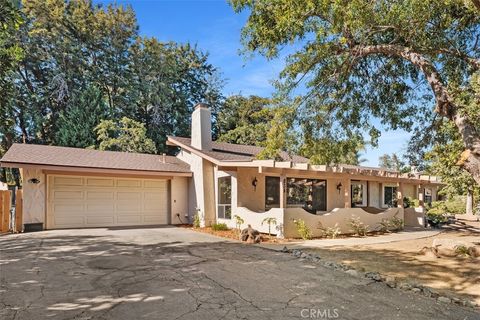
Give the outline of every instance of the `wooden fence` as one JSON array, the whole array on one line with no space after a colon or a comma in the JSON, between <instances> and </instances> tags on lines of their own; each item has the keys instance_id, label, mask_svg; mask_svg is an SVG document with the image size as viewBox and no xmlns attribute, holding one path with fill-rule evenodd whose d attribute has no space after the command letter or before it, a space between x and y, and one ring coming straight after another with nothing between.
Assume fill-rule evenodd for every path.
<instances>
[{"instance_id":1,"label":"wooden fence","mask_svg":"<svg viewBox=\"0 0 480 320\"><path fill-rule=\"evenodd\" d=\"M6 233L10 231L17 232L23 232L23 193L21 189L16 191L16 198L15 219L14 223L12 227L10 225L11 197L11 191L5 190L0 191L0 233Z\"/></svg>"}]
</instances>

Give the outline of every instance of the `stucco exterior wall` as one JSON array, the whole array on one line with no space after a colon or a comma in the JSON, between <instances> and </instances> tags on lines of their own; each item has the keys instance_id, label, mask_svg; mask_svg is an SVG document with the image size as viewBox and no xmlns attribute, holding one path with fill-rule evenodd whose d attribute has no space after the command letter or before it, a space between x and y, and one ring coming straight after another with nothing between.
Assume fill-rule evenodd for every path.
<instances>
[{"instance_id":1,"label":"stucco exterior wall","mask_svg":"<svg viewBox=\"0 0 480 320\"><path fill-rule=\"evenodd\" d=\"M170 182L170 190L171 218L170 220L172 224L176 224L187 223L191 221L189 207L189 178L185 177L174 177Z\"/></svg>"},{"instance_id":2,"label":"stucco exterior wall","mask_svg":"<svg viewBox=\"0 0 480 320\"><path fill-rule=\"evenodd\" d=\"M237 204L238 207L246 207L252 211L263 212L265 209L265 174L259 173L257 168L238 168L237 175L237 191L238 195ZM256 177L257 181L257 185L256 189L253 187L252 182Z\"/></svg>"},{"instance_id":3,"label":"stucco exterior wall","mask_svg":"<svg viewBox=\"0 0 480 320\"><path fill-rule=\"evenodd\" d=\"M330 211L336 208L344 207L344 197L343 186L340 192L337 190L337 186L340 182L343 185L343 181L340 179L327 179L327 211Z\"/></svg>"},{"instance_id":4,"label":"stucco exterior wall","mask_svg":"<svg viewBox=\"0 0 480 320\"><path fill-rule=\"evenodd\" d=\"M370 226L370 230L375 229L382 220L383 219L390 219L394 217L404 219L404 212L403 208L390 208L378 214L372 214L367 212L361 208L348 208L336 209L333 211L323 215L313 215L300 208L286 208L284 216L284 235L288 238L298 238L299 236L294 223L295 218L304 220L311 230L313 237L318 237L322 235L321 231L318 227L323 225L324 228L338 226L342 233L353 233L349 224L350 219L357 217L366 225Z\"/></svg>"},{"instance_id":5,"label":"stucco exterior wall","mask_svg":"<svg viewBox=\"0 0 480 320\"><path fill-rule=\"evenodd\" d=\"M406 227L424 227L425 225L424 218L425 220L425 214L423 209L421 208L405 208L404 211L404 223Z\"/></svg>"},{"instance_id":6,"label":"stucco exterior wall","mask_svg":"<svg viewBox=\"0 0 480 320\"><path fill-rule=\"evenodd\" d=\"M369 206L379 208L380 206L380 201L381 197L380 192L380 183L374 181L370 181L368 185L369 185Z\"/></svg>"},{"instance_id":7,"label":"stucco exterior wall","mask_svg":"<svg viewBox=\"0 0 480 320\"><path fill-rule=\"evenodd\" d=\"M204 207L204 220L205 226L209 226L216 221L215 190L214 169L214 165L210 162L206 160L202 160L203 179L204 177L203 185Z\"/></svg>"},{"instance_id":8,"label":"stucco exterior wall","mask_svg":"<svg viewBox=\"0 0 480 320\"><path fill-rule=\"evenodd\" d=\"M46 180L45 174L39 169L27 169L23 168L21 172L23 183L23 223L45 223ZM29 180L35 178L41 181L37 184L28 182Z\"/></svg>"}]
</instances>

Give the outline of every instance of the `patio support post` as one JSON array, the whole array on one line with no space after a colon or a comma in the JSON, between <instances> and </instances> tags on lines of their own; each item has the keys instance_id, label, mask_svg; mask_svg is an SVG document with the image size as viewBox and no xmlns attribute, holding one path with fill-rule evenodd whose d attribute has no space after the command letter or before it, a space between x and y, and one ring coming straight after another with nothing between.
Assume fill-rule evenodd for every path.
<instances>
[{"instance_id":1,"label":"patio support post","mask_svg":"<svg viewBox=\"0 0 480 320\"><path fill-rule=\"evenodd\" d=\"M424 207L424 186L422 185L418 185L418 193L419 207L422 208L422 212L424 212L425 211Z\"/></svg>"},{"instance_id":2,"label":"patio support post","mask_svg":"<svg viewBox=\"0 0 480 320\"><path fill-rule=\"evenodd\" d=\"M351 208L351 179L346 179L344 182L344 208Z\"/></svg>"},{"instance_id":3,"label":"patio support post","mask_svg":"<svg viewBox=\"0 0 480 320\"><path fill-rule=\"evenodd\" d=\"M281 175L280 178L280 208L286 208L286 177L285 175Z\"/></svg>"},{"instance_id":4,"label":"patio support post","mask_svg":"<svg viewBox=\"0 0 480 320\"><path fill-rule=\"evenodd\" d=\"M399 184L398 182L397 193L397 207L399 208L403 208L403 184L401 181Z\"/></svg>"}]
</instances>

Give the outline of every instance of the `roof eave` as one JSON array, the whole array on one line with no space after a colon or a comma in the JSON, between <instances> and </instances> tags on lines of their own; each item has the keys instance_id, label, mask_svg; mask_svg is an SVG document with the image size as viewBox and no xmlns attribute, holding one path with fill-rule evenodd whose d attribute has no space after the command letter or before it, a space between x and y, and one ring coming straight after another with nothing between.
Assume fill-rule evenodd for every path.
<instances>
[{"instance_id":1,"label":"roof eave","mask_svg":"<svg viewBox=\"0 0 480 320\"><path fill-rule=\"evenodd\" d=\"M48 164L26 163L19 162L1 161L0 163L0 167L18 168L33 169L38 169L54 171L74 172L95 173L117 174L122 175L140 175L145 176L168 177L174 176L185 177L191 177L193 172L173 171L149 170L143 170L131 169L90 167L74 166L54 165Z\"/></svg>"}]
</instances>

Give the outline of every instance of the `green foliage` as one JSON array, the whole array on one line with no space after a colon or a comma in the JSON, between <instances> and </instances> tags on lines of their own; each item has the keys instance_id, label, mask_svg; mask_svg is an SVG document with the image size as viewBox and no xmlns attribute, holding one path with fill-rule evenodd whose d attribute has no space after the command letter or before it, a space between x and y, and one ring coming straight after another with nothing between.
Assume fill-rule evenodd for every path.
<instances>
[{"instance_id":1,"label":"green foliage","mask_svg":"<svg viewBox=\"0 0 480 320\"><path fill-rule=\"evenodd\" d=\"M379 162L378 166L382 168L385 168L397 171L401 173L407 173L411 171L411 167L405 165L407 164L395 153L391 154L392 155L384 154L379 157Z\"/></svg>"},{"instance_id":2,"label":"green foliage","mask_svg":"<svg viewBox=\"0 0 480 320\"><path fill-rule=\"evenodd\" d=\"M229 229L225 223L214 223L213 225L212 223L212 227L211 225L212 230L217 231L225 231L229 230Z\"/></svg>"},{"instance_id":3,"label":"green foliage","mask_svg":"<svg viewBox=\"0 0 480 320\"><path fill-rule=\"evenodd\" d=\"M390 222L393 231L398 231L403 230L404 226L404 222L403 219L397 217L393 217Z\"/></svg>"},{"instance_id":4,"label":"green foliage","mask_svg":"<svg viewBox=\"0 0 480 320\"><path fill-rule=\"evenodd\" d=\"M447 214L451 215L458 214L464 214L466 211L465 201L464 197L458 196L449 200L441 201L436 201L432 202L431 207L427 207L427 212L430 214Z\"/></svg>"},{"instance_id":5,"label":"green foliage","mask_svg":"<svg viewBox=\"0 0 480 320\"><path fill-rule=\"evenodd\" d=\"M466 147L473 152L480 142L478 127L479 102L472 92L470 83L480 66L479 47L474 39L480 37L480 16L472 1L454 0L367 1L361 0L344 1L340 0L325 1L309 0L302 1L280 0L273 2L269 0L229 0L235 12L247 11L249 17L242 30L241 37L246 53L258 53L272 60L278 58L280 50L291 51L286 60L286 64L277 83L280 95L287 97L299 91L306 92L299 99L297 114L300 122L310 122L317 136L332 138L337 141L347 140L352 137L368 135L373 146L377 145L380 134L378 119L382 124L380 129L402 129L415 132L411 141L417 152L408 152L412 162L423 156L424 149L433 145L437 140L435 133L440 119L453 123L461 115L464 119L455 122L456 131L463 134L461 138ZM468 171L479 183L480 177L473 167Z\"/></svg>"},{"instance_id":6,"label":"green foliage","mask_svg":"<svg viewBox=\"0 0 480 320\"><path fill-rule=\"evenodd\" d=\"M268 233L270 237L271 235L271 226L273 225L277 225L277 219L273 217L267 217L263 219L261 225L265 224L264 223L268 224Z\"/></svg>"},{"instance_id":7,"label":"green foliage","mask_svg":"<svg viewBox=\"0 0 480 320\"><path fill-rule=\"evenodd\" d=\"M272 100L255 96L244 97L239 95L235 95L227 98L222 109L218 114L217 123L219 137L218 141L240 144L263 146L270 128L269 122L274 118L274 111L271 106Z\"/></svg>"},{"instance_id":8,"label":"green foliage","mask_svg":"<svg viewBox=\"0 0 480 320\"><path fill-rule=\"evenodd\" d=\"M312 238L312 234L310 229L306 224L304 220L300 219L293 221L296 227L298 233L300 237L304 240L309 240Z\"/></svg>"},{"instance_id":9,"label":"green foliage","mask_svg":"<svg viewBox=\"0 0 480 320\"><path fill-rule=\"evenodd\" d=\"M99 125L95 129L96 134L97 132L98 149L103 150L144 153L156 153L156 148L154 142L150 139L146 137L146 130L144 125L129 118L124 117L117 123L112 120L102 120Z\"/></svg>"},{"instance_id":10,"label":"green foliage","mask_svg":"<svg viewBox=\"0 0 480 320\"><path fill-rule=\"evenodd\" d=\"M360 236L366 236L369 230L369 226L364 224L360 219L359 217L356 217L349 219L349 224L353 233L354 234Z\"/></svg>"},{"instance_id":11,"label":"green foliage","mask_svg":"<svg viewBox=\"0 0 480 320\"><path fill-rule=\"evenodd\" d=\"M403 204L404 208L415 208L419 207L419 200L417 199L413 199L410 197L404 197L403 200Z\"/></svg>"},{"instance_id":12,"label":"green foliage","mask_svg":"<svg viewBox=\"0 0 480 320\"><path fill-rule=\"evenodd\" d=\"M241 225L245 223L244 219L243 219L239 216L238 215L234 215L233 218L235 219L235 223L238 230L239 232L241 229Z\"/></svg>"},{"instance_id":13,"label":"green foliage","mask_svg":"<svg viewBox=\"0 0 480 320\"><path fill-rule=\"evenodd\" d=\"M337 222L333 227L326 227L326 228L320 225L319 228L321 230L322 236L327 238L334 239L339 235L341 234L341 231L339 227Z\"/></svg>"},{"instance_id":14,"label":"green foliage","mask_svg":"<svg viewBox=\"0 0 480 320\"><path fill-rule=\"evenodd\" d=\"M460 256L469 257L471 256L471 252L467 246L463 245L458 245L456 246L455 247L455 253Z\"/></svg>"},{"instance_id":15,"label":"green foliage","mask_svg":"<svg viewBox=\"0 0 480 320\"><path fill-rule=\"evenodd\" d=\"M146 137L154 141L157 152L167 151L165 141L167 135L189 136L189 117L195 103L204 102L210 105L215 116L221 108L223 100L220 90L223 84L215 67L209 63L207 54L188 44L165 43L152 38L139 37L135 14L130 6L111 4L106 6L95 4L89 0L50 1L38 0L23 1L19 9L6 8L10 0L0 3L0 22L4 28L0 28L0 60L4 55L4 49L16 53L9 58L8 76L1 73L1 81L6 80L11 89L7 95L1 87L0 136L2 146L6 149L14 142L54 144L69 146L80 146L91 145L95 136L92 130L102 120L116 121L126 117L143 124L146 130ZM6 71L7 62L0 61L0 72ZM23 48L23 54L17 54L17 48Z\"/></svg>"},{"instance_id":16,"label":"green foliage","mask_svg":"<svg viewBox=\"0 0 480 320\"><path fill-rule=\"evenodd\" d=\"M276 108L273 118L269 124L270 129L268 130L266 143L264 149L257 155L257 159L264 160L281 160L280 153L283 151L292 151L288 148L295 145L293 136L290 129L294 116L294 110L289 107L282 106Z\"/></svg>"},{"instance_id":17,"label":"green foliage","mask_svg":"<svg viewBox=\"0 0 480 320\"><path fill-rule=\"evenodd\" d=\"M200 212L197 210L194 215L193 220L193 227L196 228L200 228Z\"/></svg>"},{"instance_id":18,"label":"green foliage","mask_svg":"<svg viewBox=\"0 0 480 320\"><path fill-rule=\"evenodd\" d=\"M440 224L440 223L444 223L448 220L446 214L444 213L440 213L440 211L434 210L432 211L428 211L426 215L427 218L434 226Z\"/></svg>"},{"instance_id":19,"label":"green foliage","mask_svg":"<svg viewBox=\"0 0 480 320\"><path fill-rule=\"evenodd\" d=\"M361 158L360 151L365 149L365 144L361 137L358 136L343 140L324 136L319 136L312 127L311 122L304 122L302 126L303 135L302 144L299 148L298 153L303 156L309 159L311 164L324 164L331 165L340 164L359 165L366 160Z\"/></svg>"},{"instance_id":20,"label":"green foliage","mask_svg":"<svg viewBox=\"0 0 480 320\"><path fill-rule=\"evenodd\" d=\"M58 145L85 148L96 144L96 140L95 129L103 119L109 118L107 107L100 90L95 87L90 87L85 90L74 97L67 110L61 112L58 121L58 130L56 140Z\"/></svg>"}]
</instances>

